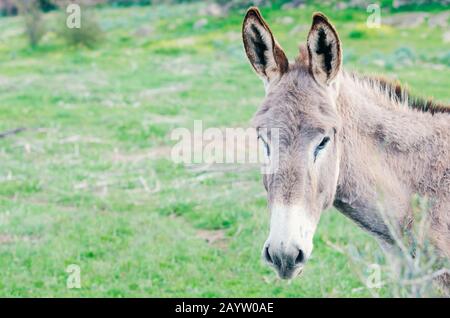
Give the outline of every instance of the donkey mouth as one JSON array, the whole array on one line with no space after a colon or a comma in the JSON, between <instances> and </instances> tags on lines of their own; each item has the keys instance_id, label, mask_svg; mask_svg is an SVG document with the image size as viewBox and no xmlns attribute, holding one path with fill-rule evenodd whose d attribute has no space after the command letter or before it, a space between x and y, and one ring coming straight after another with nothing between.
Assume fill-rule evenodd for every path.
<instances>
[{"instance_id":1,"label":"donkey mouth","mask_svg":"<svg viewBox=\"0 0 450 318\"><path fill-rule=\"evenodd\" d=\"M291 258L287 259L281 258L277 256L273 257L270 254L268 250L268 246L263 249L263 258L266 264L274 269L280 279L289 280L297 277L301 275L304 267L303 256L302 257L302 262L297 262L297 259L295 260Z\"/></svg>"},{"instance_id":2,"label":"donkey mouth","mask_svg":"<svg viewBox=\"0 0 450 318\"><path fill-rule=\"evenodd\" d=\"M279 269L276 269L276 271L280 279L286 280L290 280L300 276L302 274L303 270L303 266L297 266L293 267Z\"/></svg>"}]
</instances>

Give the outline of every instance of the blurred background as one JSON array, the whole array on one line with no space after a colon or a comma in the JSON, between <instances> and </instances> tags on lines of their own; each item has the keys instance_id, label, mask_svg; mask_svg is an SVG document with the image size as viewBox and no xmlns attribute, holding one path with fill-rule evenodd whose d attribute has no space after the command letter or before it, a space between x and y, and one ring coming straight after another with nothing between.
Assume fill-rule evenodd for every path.
<instances>
[{"instance_id":1,"label":"blurred background","mask_svg":"<svg viewBox=\"0 0 450 318\"><path fill-rule=\"evenodd\" d=\"M315 251L302 277L289 283L277 279L275 274L261 262L260 253L269 229L265 194L258 169L242 167L177 166L170 158L172 129L179 127L193 128L193 120L203 120L203 127L246 127L264 96L263 86L249 65L243 51L240 32L245 9L257 4L291 60L298 54L298 45L305 41L313 11L323 11L335 25L342 39L345 69L374 74L383 74L407 84L414 94L432 97L444 103L450 103L450 54L449 1L415 0L380 0L381 26L370 29L366 22L373 12L367 9L372 2L359 0L339 1L278 0L238 1L88 0L84 1L44 0L0 0L0 296L36 296L155 297L178 296L203 297L333 297L394 296L388 272L382 271L383 285L371 288L366 287L372 263L383 265L385 261L374 240L333 209L324 213L315 237ZM72 2L81 6L81 28L68 28L67 8ZM71 265L79 266L81 289L68 284Z\"/></svg>"}]
</instances>

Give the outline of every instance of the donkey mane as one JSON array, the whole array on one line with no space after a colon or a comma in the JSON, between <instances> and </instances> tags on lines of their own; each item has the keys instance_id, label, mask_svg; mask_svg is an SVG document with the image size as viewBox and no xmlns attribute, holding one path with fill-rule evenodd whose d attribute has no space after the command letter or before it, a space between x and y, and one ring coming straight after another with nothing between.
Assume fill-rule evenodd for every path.
<instances>
[{"instance_id":1,"label":"donkey mane","mask_svg":"<svg viewBox=\"0 0 450 318\"><path fill-rule=\"evenodd\" d=\"M412 95L409 90L398 81L392 80L384 76L364 75L354 72L343 72L346 74L356 83L371 89L384 96L390 101L397 105L409 107L411 109L426 113L433 115L437 113L445 113L450 114L450 105L446 105L435 101L431 98L425 98ZM294 67L304 67L308 68L310 61L309 62L308 52L305 44L300 44L299 50L299 54L294 63Z\"/></svg>"},{"instance_id":2,"label":"donkey mane","mask_svg":"<svg viewBox=\"0 0 450 318\"><path fill-rule=\"evenodd\" d=\"M398 81L394 81L382 76L378 76L360 75L356 73L351 73L350 76L357 82L361 82L378 91L397 104L406 106L412 109L427 113L431 113L433 115L437 113L446 113L450 114L450 105L446 105L437 102L428 97L428 99L411 95L410 91Z\"/></svg>"}]
</instances>

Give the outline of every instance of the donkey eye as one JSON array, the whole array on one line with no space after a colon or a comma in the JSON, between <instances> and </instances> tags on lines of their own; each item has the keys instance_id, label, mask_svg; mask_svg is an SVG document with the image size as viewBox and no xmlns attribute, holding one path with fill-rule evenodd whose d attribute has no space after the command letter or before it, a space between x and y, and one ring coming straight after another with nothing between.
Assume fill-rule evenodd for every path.
<instances>
[{"instance_id":1,"label":"donkey eye","mask_svg":"<svg viewBox=\"0 0 450 318\"><path fill-rule=\"evenodd\" d=\"M270 157L270 150L269 145L265 143L265 147L267 156Z\"/></svg>"},{"instance_id":2,"label":"donkey eye","mask_svg":"<svg viewBox=\"0 0 450 318\"><path fill-rule=\"evenodd\" d=\"M330 140L330 138L328 137L324 137L321 142L316 148L314 152L314 157L316 158L320 151L324 149L327 144Z\"/></svg>"},{"instance_id":3,"label":"donkey eye","mask_svg":"<svg viewBox=\"0 0 450 318\"><path fill-rule=\"evenodd\" d=\"M266 154L269 158L270 156L270 148L267 142L260 136L258 136L258 140L259 138L263 143L265 148Z\"/></svg>"}]
</instances>

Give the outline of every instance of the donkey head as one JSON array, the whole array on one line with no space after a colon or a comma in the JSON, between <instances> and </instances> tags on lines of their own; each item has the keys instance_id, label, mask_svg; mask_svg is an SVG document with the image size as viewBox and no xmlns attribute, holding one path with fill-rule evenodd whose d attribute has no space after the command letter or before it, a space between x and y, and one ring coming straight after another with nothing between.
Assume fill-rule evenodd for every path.
<instances>
[{"instance_id":1,"label":"donkey head","mask_svg":"<svg viewBox=\"0 0 450 318\"><path fill-rule=\"evenodd\" d=\"M312 251L313 245L313 236L322 211L332 206L336 190L340 163L340 145L338 139L340 131L340 119L336 108L342 56L339 39L336 31L323 14L318 13L314 14L311 29L307 38L307 45L300 50L300 54L295 63L289 63L281 47L275 39L270 29L257 8L249 8L243 23L243 40L246 53L255 71L264 81L266 92L265 99L254 117L253 122L266 149L269 160L277 153L277 167L272 174L265 174L263 182L268 194L268 204L271 215L269 236L263 248L263 256L268 263L276 269L280 277L289 279L299 274ZM274 143L275 129L279 140Z\"/></svg>"}]
</instances>

